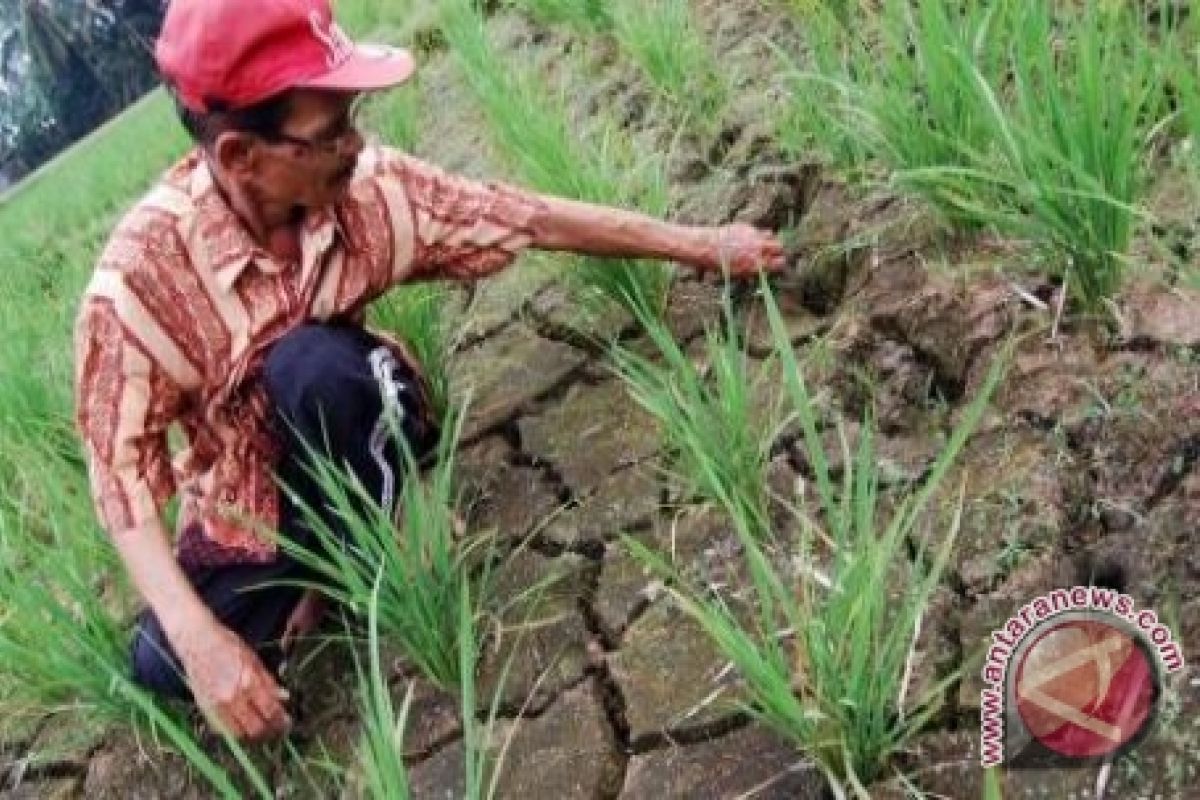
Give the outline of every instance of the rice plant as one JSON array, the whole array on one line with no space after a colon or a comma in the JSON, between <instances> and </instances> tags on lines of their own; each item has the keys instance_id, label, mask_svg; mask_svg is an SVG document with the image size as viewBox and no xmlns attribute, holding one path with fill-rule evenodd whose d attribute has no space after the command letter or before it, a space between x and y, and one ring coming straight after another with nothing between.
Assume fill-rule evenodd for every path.
<instances>
[{"instance_id":1,"label":"rice plant","mask_svg":"<svg viewBox=\"0 0 1200 800\"><path fill-rule=\"evenodd\" d=\"M666 449L673 457L675 470L702 497L725 506L745 520L756 539L770 534L765 471L775 433L772 419L756 419L756 395L770 378L765 367L755 376L740 342L735 318L727 295L724 332L707 331L703 355L708 373L697 366L664 325L650 324L645 329L662 362L622 346L612 348L613 369L628 386L631 397L659 421Z\"/></svg>"},{"instance_id":2,"label":"rice plant","mask_svg":"<svg viewBox=\"0 0 1200 800\"><path fill-rule=\"evenodd\" d=\"M357 777L348 787L354 795L391 800L407 800L411 795L408 771L403 755L403 735L407 728L412 689L410 684L398 711L395 706L381 660L382 640L379 629L379 592L384 570L380 564L367 612L367 667L363 667L357 656L355 663L362 706L363 730L359 753L360 769ZM461 583L457 633L459 664L462 680L460 686L460 716L463 726L463 800L487 800L496 796L499 783L499 761L503 760L506 743L498 753L494 752L490 734L496 725L500 696L496 697L484 723L479 719L475 677L479 653L479 639L476 623L476 609L467 583Z\"/></svg>"},{"instance_id":3,"label":"rice plant","mask_svg":"<svg viewBox=\"0 0 1200 800\"><path fill-rule=\"evenodd\" d=\"M762 544L758 521L745 514L731 485L717 492L743 544L751 586L749 612L682 580L665 560L632 539L625 540L635 554L661 574L674 579L673 597L697 620L741 675L748 711L814 757L834 783L866 797L865 785L879 776L888 758L936 712L936 695L907 700L909 664L922 615L950 554L961 513L961 502L940 543L920 546L910 564L907 549L910 535L980 417L1001 372L999 359L919 488L900 498L889 518L882 515L879 471L869 419L839 481L835 481L817 426L811 397L770 291L764 298L775 344L781 362L788 402L803 430L802 442L814 477L816 514L799 505L794 511L802 536L793 560L800 563L798 575L792 567L776 565ZM818 539L833 551L824 571L811 563Z\"/></svg>"},{"instance_id":4,"label":"rice plant","mask_svg":"<svg viewBox=\"0 0 1200 800\"><path fill-rule=\"evenodd\" d=\"M220 797L273 797L263 777L239 743L227 739L228 751L243 769L239 780L199 742L185 714L133 683L130 671L128 611L130 598L126 585L115 577L123 572L111 544L95 528L85 491L81 497L83 475L55 467L54 462L44 458L41 467L53 469L44 488L55 511L53 517L33 517L10 507L0 510L0 598L4 599L0 621L0 701L10 722L23 717L33 722L47 716L53 720L68 715L76 731L103 730L112 725L133 725L150 738L176 749Z\"/></svg>"},{"instance_id":5,"label":"rice plant","mask_svg":"<svg viewBox=\"0 0 1200 800\"><path fill-rule=\"evenodd\" d=\"M1145 215L1140 206L1146 188L1149 141L1162 120L1162 69L1139 15L1127 8L1089 3L1079 14L1057 17L1050 6L1025 3L1016 19L1020 35L1012 45L1011 108L1006 108L1002 87L992 86L978 70L965 64L984 91L993 138L999 153L996 166L958 171L935 168L912 175L917 182L968 179L990 203L982 206L972 198L963 198L962 208L1005 231L1033 241L1057 255L1073 295L1086 310L1098 310L1121 284L1134 225Z\"/></svg>"},{"instance_id":6,"label":"rice plant","mask_svg":"<svg viewBox=\"0 0 1200 800\"><path fill-rule=\"evenodd\" d=\"M622 48L643 71L657 92L671 104L687 112L689 122L713 132L719 124L730 93L724 77L696 24L687 0L618 0L612 4L612 32Z\"/></svg>"},{"instance_id":7,"label":"rice plant","mask_svg":"<svg viewBox=\"0 0 1200 800\"><path fill-rule=\"evenodd\" d=\"M1096 311L1120 284L1134 224L1144 215L1139 206L1144 195L1149 142L1162 120L1163 68L1141 15L1124 5L1087 2L1081 8L1006 0L997 3L967 2L954 9L937 0L885 0L879 12L863 14L862 32L830 24L813 26L833 44L818 38L816 68L796 75L800 86L814 85L836 99L832 115L838 148L853 155L864 154L889 168L893 185L927 199L960 228L990 227L1040 246L1086 310ZM811 92L799 96L808 104Z\"/></svg>"},{"instance_id":8,"label":"rice plant","mask_svg":"<svg viewBox=\"0 0 1200 800\"><path fill-rule=\"evenodd\" d=\"M521 9L543 24L565 24L583 33L605 30L611 25L610 13L601 0L510 0L512 5Z\"/></svg>"},{"instance_id":9,"label":"rice plant","mask_svg":"<svg viewBox=\"0 0 1200 800\"><path fill-rule=\"evenodd\" d=\"M789 66L789 102L784 103L775 122L775 127L781 146L795 158L809 157L815 154L843 170L858 170L869 157L859 132L838 123L844 110L854 106L849 97L854 83L851 62L846 52L846 32L836 16L817 8L805 14L805 36L811 62L808 69L800 69L789 54L780 53L781 61Z\"/></svg>"},{"instance_id":10,"label":"rice plant","mask_svg":"<svg viewBox=\"0 0 1200 800\"><path fill-rule=\"evenodd\" d=\"M1011 30L1009 2L989 3L973 0L953 5L937 0L885 0L878 9L862 9L853 26L844 23L842 8L816 8L806 28L813 64L807 71L792 67L796 108L784 121L808 135L808 139L844 166L858 168L867 157L898 173L932 167L972 166L989 153L992 133L976 81L962 65L968 62L989 81L1004 74ZM960 225L982 224L941 195L955 187L935 183L906 186L900 187L917 191Z\"/></svg>"},{"instance_id":11,"label":"rice plant","mask_svg":"<svg viewBox=\"0 0 1200 800\"><path fill-rule=\"evenodd\" d=\"M1182 35L1173 39L1170 54L1172 67L1170 71L1170 85L1175 93L1183 136L1179 149L1184 166L1188 171L1193 194L1200 193L1200 70L1200 51L1194 45L1188 48ZM1195 259L1179 260L1180 285L1200 291L1200 265L1195 264Z\"/></svg>"},{"instance_id":12,"label":"rice plant","mask_svg":"<svg viewBox=\"0 0 1200 800\"><path fill-rule=\"evenodd\" d=\"M496 53L487 37L485 20L475 0L446 0L442 5L442 29L488 122L492 138L521 178L536 190L588 202L634 204L653 214L665 203L661 177L646 178L647 173L654 176L656 162L635 159L613 125L605 126L591 147L572 132L568 110L570 99L561 92L547 92L543 76ZM671 274L665 265L621 260L582 259L576 271L580 282L626 306L637 317L661 317ZM621 166L626 168L627 178L617 179Z\"/></svg>"},{"instance_id":13,"label":"rice plant","mask_svg":"<svg viewBox=\"0 0 1200 800\"><path fill-rule=\"evenodd\" d=\"M366 643L368 666L364 669L356 655L355 662L362 707L363 729L360 757L362 787L370 797L406 800L411 796L407 769L403 757L403 736L406 726L412 695L410 686L398 713L395 709L387 678L381 663L381 643L379 633L379 592L386 564L379 564L367 609L368 638Z\"/></svg>"},{"instance_id":14,"label":"rice plant","mask_svg":"<svg viewBox=\"0 0 1200 800\"><path fill-rule=\"evenodd\" d=\"M488 576L472 576L465 563L470 550L456 541L452 484L453 454L461 430L462 412L452 410L438 448L436 465L422 478L406 445L400 440L406 467L395 514L372 497L352 475L325 456L315 442L309 454L311 478L326 499L326 508L314 508L292 493L316 539L316 546L306 547L281 536L279 544L318 575L313 585L352 613L362 616L378 593L379 620L385 635L396 642L421 673L440 688L456 689L462 682L458 635L464 590L476 581L475 597L483 593ZM377 593L375 587L377 574L383 575Z\"/></svg>"}]
</instances>

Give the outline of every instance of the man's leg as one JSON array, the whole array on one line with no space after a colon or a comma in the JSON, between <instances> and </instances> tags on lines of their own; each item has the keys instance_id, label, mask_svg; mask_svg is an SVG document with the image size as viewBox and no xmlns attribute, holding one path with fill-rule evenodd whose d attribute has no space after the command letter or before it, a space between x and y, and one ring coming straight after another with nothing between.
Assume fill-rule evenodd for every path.
<instances>
[{"instance_id":1,"label":"man's leg","mask_svg":"<svg viewBox=\"0 0 1200 800\"><path fill-rule=\"evenodd\" d=\"M264 365L264 381L276 415L277 431L287 454L279 468L279 479L316 511L340 539L346 536L341 520L320 501L323 494L309 470L313 452L341 470L349 468L368 494L391 514L395 509L406 464L394 436L399 433L419 458L433 446L433 432L426 430L427 413L414 374L389 348L355 325L303 325L275 345ZM304 514L284 497L284 514L296 517L298 531L305 530ZM300 539L312 545L308 536Z\"/></svg>"},{"instance_id":2,"label":"man's leg","mask_svg":"<svg viewBox=\"0 0 1200 800\"><path fill-rule=\"evenodd\" d=\"M307 470L310 447L340 465L348 465L372 497L388 509L394 508L404 467L388 419L393 417L419 457L434 444L421 422L425 416L414 375L389 350L359 328L342 325L304 325L284 337L269 351L264 367L264 381L277 417L278 432L285 446L285 454L278 477L324 518L339 537L345 536L340 519L327 511L320 489ZM276 670L283 656L279 644L290 616L304 594L300 587L265 584L314 578L310 572L283 553L270 565L240 565L200 570L189 576L199 595L221 621L255 648L269 669ZM189 697L181 670L154 615L146 611L139 620L133 648L134 677L149 688L175 697ZM310 547L316 546L299 510L285 495L281 504L280 534Z\"/></svg>"}]
</instances>

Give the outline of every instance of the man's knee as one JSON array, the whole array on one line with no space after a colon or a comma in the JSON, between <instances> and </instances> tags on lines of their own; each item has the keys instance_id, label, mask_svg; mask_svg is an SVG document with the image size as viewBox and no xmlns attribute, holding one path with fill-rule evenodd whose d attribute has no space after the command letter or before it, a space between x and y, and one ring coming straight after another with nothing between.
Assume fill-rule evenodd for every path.
<instances>
[{"instance_id":1,"label":"man's knee","mask_svg":"<svg viewBox=\"0 0 1200 800\"><path fill-rule=\"evenodd\" d=\"M364 449L377 437L378 421L385 416L393 415L408 439L421 438L425 415L421 391L416 378L404 364L397 360L389 348L361 329L354 326L306 324L285 335L268 353L264 367L264 382L275 412L293 436L309 444L325 441L336 451Z\"/></svg>"},{"instance_id":2,"label":"man's knee","mask_svg":"<svg viewBox=\"0 0 1200 800\"><path fill-rule=\"evenodd\" d=\"M345 406L348 400L348 379L352 379L354 365L363 359L366 350L362 332L348 327L314 324L305 324L287 334L270 349L264 364L264 382L271 401L282 415L296 424L310 423Z\"/></svg>"}]
</instances>

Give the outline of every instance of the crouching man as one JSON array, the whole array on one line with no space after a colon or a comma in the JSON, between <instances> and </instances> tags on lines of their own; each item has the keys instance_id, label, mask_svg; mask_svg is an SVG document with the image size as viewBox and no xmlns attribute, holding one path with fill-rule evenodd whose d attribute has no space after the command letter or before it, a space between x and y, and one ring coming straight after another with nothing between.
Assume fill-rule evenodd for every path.
<instances>
[{"instance_id":1,"label":"crouching man","mask_svg":"<svg viewBox=\"0 0 1200 800\"><path fill-rule=\"evenodd\" d=\"M741 276L782 267L782 250L774 236L745 225L706 228L674 225L633 213L462 179L388 147L366 147L355 116L362 95L405 82L415 67L406 50L353 44L333 21L328 0L262 0L249 9L244 0L172 0L156 50L157 64L196 146L120 221L103 252L82 302L76 329L77 423L84 441L97 511L148 608L138 620L132 650L134 678L152 690L195 701L211 721L240 738L257 739L286 732L290 722L277 676L282 640L314 622L313 606L291 582L306 576L302 567L256 531L266 526L305 544L312 536L277 481L289 486L313 509L324 505L302 466L306 442L322 442L337 463L347 464L381 504L394 502L403 461L384 429L384 406L402 411L403 433L418 452L436 437L418 368L401 346L362 328L364 306L399 282L430 279L477 280L503 269L526 247L612 256L662 258ZM163 506L177 493L181 500L178 537L171 546L162 517ZM177 423L187 446L171 460L168 428Z\"/></svg>"}]
</instances>

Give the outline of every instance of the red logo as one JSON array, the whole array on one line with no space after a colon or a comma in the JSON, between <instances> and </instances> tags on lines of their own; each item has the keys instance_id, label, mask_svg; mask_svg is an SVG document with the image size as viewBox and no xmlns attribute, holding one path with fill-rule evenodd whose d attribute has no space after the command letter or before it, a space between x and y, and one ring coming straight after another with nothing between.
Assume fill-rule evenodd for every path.
<instances>
[{"instance_id":1,"label":"red logo","mask_svg":"<svg viewBox=\"0 0 1200 800\"><path fill-rule=\"evenodd\" d=\"M1038 633L1022 657L1015 678L1015 699L1020 716L1030 734L1047 748L1071 758L1106 756L1135 740L1151 720L1158 693L1153 661L1140 639L1117 626L1094 620L1063 621Z\"/></svg>"}]
</instances>

